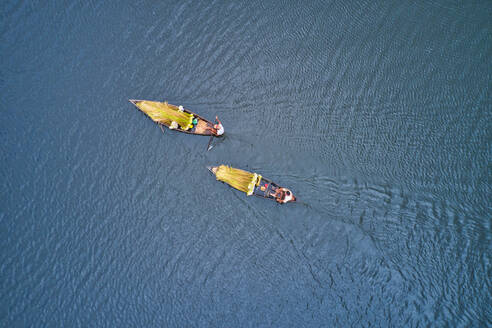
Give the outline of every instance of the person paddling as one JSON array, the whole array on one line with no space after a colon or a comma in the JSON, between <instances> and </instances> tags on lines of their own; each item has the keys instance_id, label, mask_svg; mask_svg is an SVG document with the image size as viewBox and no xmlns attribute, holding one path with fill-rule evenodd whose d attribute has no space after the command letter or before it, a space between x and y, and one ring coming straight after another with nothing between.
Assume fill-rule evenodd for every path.
<instances>
[{"instance_id":1,"label":"person paddling","mask_svg":"<svg viewBox=\"0 0 492 328\"><path fill-rule=\"evenodd\" d=\"M276 189L274 193L271 194L275 199L278 203L282 204L293 201L297 201L295 197L289 189L280 187Z\"/></svg>"},{"instance_id":2,"label":"person paddling","mask_svg":"<svg viewBox=\"0 0 492 328\"><path fill-rule=\"evenodd\" d=\"M222 126L220 119L219 121L218 116L216 116L216 120L218 123L213 125L212 133L216 136L220 136L223 135L224 131L223 124Z\"/></svg>"}]
</instances>

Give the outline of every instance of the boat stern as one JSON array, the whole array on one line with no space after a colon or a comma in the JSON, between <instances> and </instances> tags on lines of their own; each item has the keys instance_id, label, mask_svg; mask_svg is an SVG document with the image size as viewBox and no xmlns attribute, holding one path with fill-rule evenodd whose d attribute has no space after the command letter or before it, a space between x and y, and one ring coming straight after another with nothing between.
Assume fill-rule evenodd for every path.
<instances>
[{"instance_id":1,"label":"boat stern","mask_svg":"<svg viewBox=\"0 0 492 328\"><path fill-rule=\"evenodd\" d=\"M207 166L207 168L211 173L215 175L217 171L218 167L214 166Z\"/></svg>"}]
</instances>

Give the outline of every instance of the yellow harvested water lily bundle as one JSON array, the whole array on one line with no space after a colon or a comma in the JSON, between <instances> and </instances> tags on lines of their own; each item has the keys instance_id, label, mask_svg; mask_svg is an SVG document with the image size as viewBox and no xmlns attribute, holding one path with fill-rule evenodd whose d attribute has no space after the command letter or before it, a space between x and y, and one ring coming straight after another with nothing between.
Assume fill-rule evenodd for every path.
<instances>
[{"instance_id":1,"label":"yellow harvested water lily bundle","mask_svg":"<svg viewBox=\"0 0 492 328\"><path fill-rule=\"evenodd\" d=\"M217 169L215 173L216 179L222 181L239 190L245 192L248 196L253 194L255 186L261 180L261 176L254 173L249 172L239 169L234 168L224 165L220 165Z\"/></svg>"},{"instance_id":2,"label":"yellow harvested water lily bundle","mask_svg":"<svg viewBox=\"0 0 492 328\"><path fill-rule=\"evenodd\" d=\"M163 124L167 126L171 126L175 121L183 130L187 130L193 127L193 115L183 111L180 111L174 106L169 105L167 102L145 101L141 101L138 103L138 107L156 122Z\"/></svg>"}]
</instances>

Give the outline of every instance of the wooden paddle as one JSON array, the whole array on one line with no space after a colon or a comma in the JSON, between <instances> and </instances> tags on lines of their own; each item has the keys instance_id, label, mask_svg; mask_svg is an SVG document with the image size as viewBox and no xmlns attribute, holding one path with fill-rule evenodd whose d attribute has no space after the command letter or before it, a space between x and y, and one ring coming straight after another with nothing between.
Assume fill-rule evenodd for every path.
<instances>
[{"instance_id":1,"label":"wooden paddle","mask_svg":"<svg viewBox=\"0 0 492 328\"><path fill-rule=\"evenodd\" d=\"M211 145L214 135L213 132L209 140L207 147L207 151L211 150L214 147L212 146ZM217 115L216 118L215 122L217 123Z\"/></svg>"},{"instance_id":2,"label":"wooden paddle","mask_svg":"<svg viewBox=\"0 0 492 328\"><path fill-rule=\"evenodd\" d=\"M212 148L214 147L211 147L211 143L213 139L214 135L212 134L209 140L207 147L207 151L208 151Z\"/></svg>"}]
</instances>

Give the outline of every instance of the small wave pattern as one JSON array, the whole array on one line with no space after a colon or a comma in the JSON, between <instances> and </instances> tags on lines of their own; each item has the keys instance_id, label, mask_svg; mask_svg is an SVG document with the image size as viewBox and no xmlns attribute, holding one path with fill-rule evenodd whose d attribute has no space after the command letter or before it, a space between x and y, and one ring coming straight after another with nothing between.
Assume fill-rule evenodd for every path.
<instances>
[{"instance_id":1,"label":"small wave pattern","mask_svg":"<svg viewBox=\"0 0 492 328\"><path fill-rule=\"evenodd\" d=\"M490 326L490 254L491 237L490 126L490 29L491 5L487 2L428 1L376 2L366 0L338 2L249 1L245 2L143 1L128 4L87 1L37 3L28 1L4 1L0 3L0 131L2 152L0 199L0 326L84 326L205 327L434 326ZM227 131L210 152L204 152L208 139L160 129L126 100L130 99L166 100L190 109L211 120L218 114ZM223 163L259 173L294 191L300 202L283 206L243 194L216 181L204 167Z\"/></svg>"}]
</instances>

